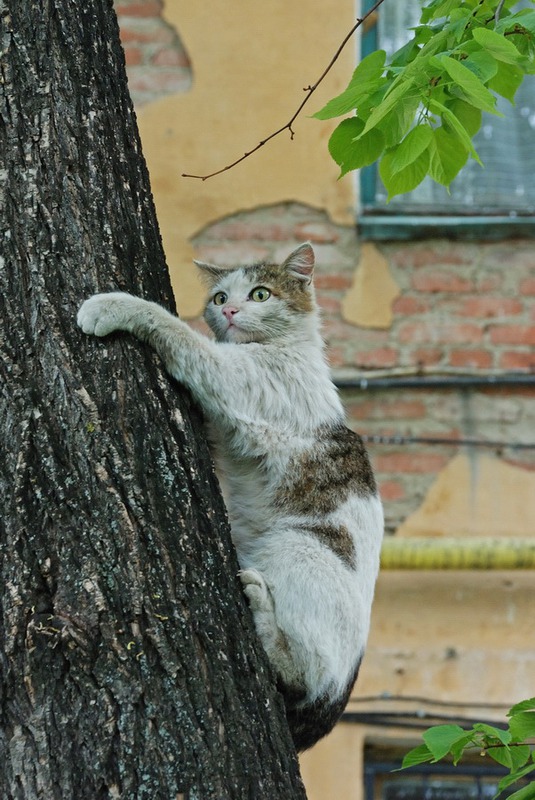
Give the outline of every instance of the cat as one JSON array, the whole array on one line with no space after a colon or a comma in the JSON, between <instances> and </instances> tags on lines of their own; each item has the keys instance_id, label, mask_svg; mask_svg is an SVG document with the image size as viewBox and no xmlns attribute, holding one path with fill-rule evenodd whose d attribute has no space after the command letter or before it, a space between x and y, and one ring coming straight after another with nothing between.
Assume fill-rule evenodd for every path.
<instances>
[{"instance_id":1,"label":"cat","mask_svg":"<svg viewBox=\"0 0 535 800\"><path fill-rule=\"evenodd\" d=\"M203 316L216 337L214 342L156 304L124 293L97 294L82 304L76 321L85 333L103 337L116 330L126 331L149 343L159 354L170 374L187 387L202 407L241 569L239 576L252 611L258 635L273 666L285 701L289 725L298 752L308 748L330 731L342 713L353 687L366 643L383 530L383 512L372 469L361 438L345 426L343 409L326 361L313 283L314 253L310 243L304 243L279 266L264 264L226 269L195 261L211 289Z\"/></svg>"}]
</instances>

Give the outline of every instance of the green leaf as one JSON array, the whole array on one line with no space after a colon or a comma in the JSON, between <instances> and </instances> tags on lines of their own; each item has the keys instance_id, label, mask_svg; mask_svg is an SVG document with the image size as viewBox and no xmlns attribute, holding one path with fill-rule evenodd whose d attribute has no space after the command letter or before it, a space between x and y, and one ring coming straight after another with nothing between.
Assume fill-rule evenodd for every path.
<instances>
[{"instance_id":1,"label":"green leaf","mask_svg":"<svg viewBox=\"0 0 535 800\"><path fill-rule=\"evenodd\" d=\"M514 772L513 772L501 779L499 783L499 787L500 791L508 787L520 779L531 773L535 771L535 764L531 763Z\"/></svg>"},{"instance_id":2,"label":"green leaf","mask_svg":"<svg viewBox=\"0 0 535 800\"><path fill-rule=\"evenodd\" d=\"M471 138L480 130L482 119L482 114L481 110L473 106L460 98L456 98L448 101L448 107L451 112L458 120L462 127L466 130Z\"/></svg>"},{"instance_id":3,"label":"green leaf","mask_svg":"<svg viewBox=\"0 0 535 800\"><path fill-rule=\"evenodd\" d=\"M452 759L455 766L459 763L464 753L465 747L472 745L473 741L472 736L468 739L465 737L452 745L451 750Z\"/></svg>"},{"instance_id":4,"label":"green leaf","mask_svg":"<svg viewBox=\"0 0 535 800\"><path fill-rule=\"evenodd\" d=\"M385 140L381 131L377 129L361 135L353 141L353 157L347 160L342 166L342 175L352 170L367 166L377 161L385 149Z\"/></svg>"},{"instance_id":5,"label":"green leaf","mask_svg":"<svg viewBox=\"0 0 535 800\"><path fill-rule=\"evenodd\" d=\"M433 131L433 138L429 150L430 156L429 173L436 182L448 187L465 164L468 158L468 153L464 148L460 147L458 138L454 135L446 131L443 126Z\"/></svg>"},{"instance_id":6,"label":"green leaf","mask_svg":"<svg viewBox=\"0 0 535 800\"><path fill-rule=\"evenodd\" d=\"M483 165L474 147L471 136L463 126L460 121L451 110L442 104L435 101L430 102L430 110L441 115L445 127L455 135L463 146L467 153L470 153L475 160L481 165Z\"/></svg>"},{"instance_id":7,"label":"green leaf","mask_svg":"<svg viewBox=\"0 0 535 800\"><path fill-rule=\"evenodd\" d=\"M492 55L482 50L478 50L473 52L463 61L463 65L472 71L485 85L491 78L495 76L498 70L498 62Z\"/></svg>"},{"instance_id":8,"label":"green leaf","mask_svg":"<svg viewBox=\"0 0 535 800\"><path fill-rule=\"evenodd\" d=\"M517 65L523 62L524 58L513 43L498 33L492 30L484 28L476 28L473 32L473 37L485 50L489 54L499 61L510 64Z\"/></svg>"},{"instance_id":9,"label":"green leaf","mask_svg":"<svg viewBox=\"0 0 535 800\"><path fill-rule=\"evenodd\" d=\"M374 163L379 157L385 148L384 138L380 130L374 130L363 136L361 134L364 128L364 123L359 117L352 117L341 122L331 136L328 145L331 156L341 169L340 177L351 171Z\"/></svg>"},{"instance_id":10,"label":"green leaf","mask_svg":"<svg viewBox=\"0 0 535 800\"><path fill-rule=\"evenodd\" d=\"M366 97L380 87L380 78L375 84L365 84L358 86L349 87L336 97L332 99L320 110L312 115L315 119L326 120L352 112L357 108L362 99Z\"/></svg>"},{"instance_id":11,"label":"green leaf","mask_svg":"<svg viewBox=\"0 0 535 800\"><path fill-rule=\"evenodd\" d=\"M355 70L348 86L341 94L331 100L320 110L311 116L321 120L325 120L348 113L356 108L362 100L375 92L385 81L382 77L386 56L384 49L373 52L362 60Z\"/></svg>"},{"instance_id":12,"label":"green leaf","mask_svg":"<svg viewBox=\"0 0 535 800\"><path fill-rule=\"evenodd\" d=\"M521 711L516 713L515 713L510 717L509 728L514 740L519 742L535 736L535 713L532 711Z\"/></svg>"},{"instance_id":13,"label":"green leaf","mask_svg":"<svg viewBox=\"0 0 535 800\"><path fill-rule=\"evenodd\" d=\"M512 757L512 768L515 770L519 770L527 764L531 757L532 751L530 746L526 744L527 745L523 745L512 747L510 749Z\"/></svg>"},{"instance_id":14,"label":"green leaf","mask_svg":"<svg viewBox=\"0 0 535 800\"><path fill-rule=\"evenodd\" d=\"M425 44L432 39L434 35L434 31L431 27L426 24L416 26L413 28L415 41L419 44Z\"/></svg>"},{"instance_id":15,"label":"green leaf","mask_svg":"<svg viewBox=\"0 0 535 800\"><path fill-rule=\"evenodd\" d=\"M501 19L496 27L496 31L499 33L511 32L519 25L535 35L535 11L531 11L528 9L524 9L513 15L508 16Z\"/></svg>"},{"instance_id":16,"label":"green leaf","mask_svg":"<svg viewBox=\"0 0 535 800\"><path fill-rule=\"evenodd\" d=\"M428 147L433 137L432 130L428 124L419 124L410 131L396 149L393 157L391 166L394 173L398 172L414 162Z\"/></svg>"},{"instance_id":17,"label":"green leaf","mask_svg":"<svg viewBox=\"0 0 535 800\"><path fill-rule=\"evenodd\" d=\"M383 155L379 165L379 174L388 192L388 202L393 197L400 194L404 194L413 190L420 184L427 174L429 166L429 155L425 153L418 159L406 167L402 170L394 171L392 168L392 161L395 155L397 147Z\"/></svg>"},{"instance_id":18,"label":"green leaf","mask_svg":"<svg viewBox=\"0 0 535 800\"><path fill-rule=\"evenodd\" d=\"M535 782L533 782L519 790L508 796L507 800L535 800Z\"/></svg>"},{"instance_id":19,"label":"green leaf","mask_svg":"<svg viewBox=\"0 0 535 800\"><path fill-rule=\"evenodd\" d=\"M450 23L446 26L451 38L451 44L459 45L466 40L466 35L467 29L472 29L472 13L466 6L462 9L453 10L450 16Z\"/></svg>"},{"instance_id":20,"label":"green leaf","mask_svg":"<svg viewBox=\"0 0 535 800\"><path fill-rule=\"evenodd\" d=\"M417 111L421 104L420 94L414 89L404 96L394 108L378 123L377 128L381 130L384 136L387 147L393 147L398 145L401 140L405 137L413 125Z\"/></svg>"},{"instance_id":21,"label":"green leaf","mask_svg":"<svg viewBox=\"0 0 535 800\"><path fill-rule=\"evenodd\" d=\"M516 92L524 78L524 73L522 69L516 66L500 62L498 65L498 70L495 76L488 82L488 87L508 100L513 103Z\"/></svg>"},{"instance_id":22,"label":"green leaf","mask_svg":"<svg viewBox=\"0 0 535 800\"><path fill-rule=\"evenodd\" d=\"M339 95L332 99L321 109L313 114L312 117L321 120L326 120L349 113L357 107L360 96L360 92L356 90L351 90L347 89Z\"/></svg>"},{"instance_id":23,"label":"green leaf","mask_svg":"<svg viewBox=\"0 0 535 800\"><path fill-rule=\"evenodd\" d=\"M535 710L535 697L520 702L512 706L507 715L509 717L521 712Z\"/></svg>"},{"instance_id":24,"label":"green leaf","mask_svg":"<svg viewBox=\"0 0 535 800\"><path fill-rule=\"evenodd\" d=\"M447 724L432 727L423 733L422 737L425 743L433 755L435 761L437 761L449 753L453 745L464 739L470 741L471 737L464 729L457 725Z\"/></svg>"},{"instance_id":25,"label":"green leaf","mask_svg":"<svg viewBox=\"0 0 535 800\"><path fill-rule=\"evenodd\" d=\"M342 121L333 132L329 140L328 147L331 156L336 163L341 166L345 163L350 156L354 147L353 143L356 136L360 134L364 128L364 122L359 118L354 116Z\"/></svg>"},{"instance_id":26,"label":"green leaf","mask_svg":"<svg viewBox=\"0 0 535 800\"><path fill-rule=\"evenodd\" d=\"M497 740L505 745L510 744L512 737L509 731L489 725L485 723L477 723L473 725L473 730L483 733L485 736L486 740Z\"/></svg>"},{"instance_id":27,"label":"green leaf","mask_svg":"<svg viewBox=\"0 0 535 800\"><path fill-rule=\"evenodd\" d=\"M436 58L436 59L454 82L454 88L461 92L465 99L477 108L496 114L500 113L495 109L495 97L485 86L481 80L469 69L455 59L449 56L444 55Z\"/></svg>"},{"instance_id":28,"label":"green leaf","mask_svg":"<svg viewBox=\"0 0 535 800\"><path fill-rule=\"evenodd\" d=\"M374 83L382 74L385 68L386 54L385 50L376 50L361 60L354 71L349 85L350 87L357 86L367 83Z\"/></svg>"},{"instance_id":29,"label":"green leaf","mask_svg":"<svg viewBox=\"0 0 535 800\"><path fill-rule=\"evenodd\" d=\"M421 21L425 23L433 19L436 19L447 15L458 6L458 0L434 0L434 2L428 4L422 11Z\"/></svg>"},{"instance_id":30,"label":"green leaf","mask_svg":"<svg viewBox=\"0 0 535 800\"><path fill-rule=\"evenodd\" d=\"M403 759L401 769L404 769L413 766L428 762L433 760L433 756L425 744L422 744L406 753Z\"/></svg>"},{"instance_id":31,"label":"green leaf","mask_svg":"<svg viewBox=\"0 0 535 800\"><path fill-rule=\"evenodd\" d=\"M416 56L418 55L419 49L416 38L413 38L402 47L395 52L392 57L390 62L390 66L402 67L413 61Z\"/></svg>"},{"instance_id":32,"label":"green leaf","mask_svg":"<svg viewBox=\"0 0 535 800\"><path fill-rule=\"evenodd\" d=\"M401 170L393 170L393 160L395 159L397 147L385 153L379 164L379 174L388 192L388 201L394 196L412 191L421 183L428 173L430 160L429 153L426 151L422 152L417 158Z\"/></svg>"},{"instance_id":33,"label":"green leaf","mask_svg":"<svg viewBox=\"0 0 535 800\"><path fill-rule=\"evenodd\" d=\"M499 746L488 747L486 752L493 760L509 769L513 769L513 763L512 759L511 750L509 747Z\"/></svg>"},{"instance_id":34,"label":"green leaf","mask_svg":"<svg viewBox=\"0 0 535 800\"><path fill-rule=\"evenodd\" d=\"M395 86L388 91L383 100L371 113L367 121L364 131L366 133L370 130L375 127L409 94L413 88L413 80L402 80L400 81L394 81Z\"/></svg>"},{"instance_id":35,"label":"green leaf","mask_svg":"<svg viewBox=\"0 0 535 800\"><path fill-rule=\"evenodd\" d=\"M522 68L526 74L532 74L535 70L535 50L534 33L526 29L520 25L515 25L513 30L509 31L509 37L519 51L525 58Z\"/></svg>"},{"instance_id":36,"label":"green leaf","mask_svg":"<svg viewBox=\"0 0 535 800\"><path fill-rule=\"evenodd\" d=\"M388 66L384 51L375 51L362 60L355 70L347 88L313 115L319 119L327 119L357 111L357 116L344 120L331 137L328 147L342 174L377 161L383 152L380 169L390 196L413 190L427 173L438 182L448 187L470 155L481 164L471 139L481 127L482 111L498 114L494 92L512 101L526 73L535 72L535 12L527 9L511 13L518 0L502 0L499 5L500 19L495 23L496 0L426 0L420 24L414 28L414 37L395 53ZM430 115L440 116L442 127L433 128L436 122ZM421 113L422 106L429 114L424 124Z\"/></svg>"}]
</instances>

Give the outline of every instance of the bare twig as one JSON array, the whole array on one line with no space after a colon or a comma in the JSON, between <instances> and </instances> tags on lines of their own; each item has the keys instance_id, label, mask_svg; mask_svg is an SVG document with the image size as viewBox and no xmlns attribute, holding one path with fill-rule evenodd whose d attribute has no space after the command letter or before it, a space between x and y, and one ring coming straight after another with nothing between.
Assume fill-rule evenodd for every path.
<instances>
[{"instance_id":1,"label":"bare twig","mask_svg":"<svg viewBox=\"0 0 535 800\"><path fill-rule=\"evenodd\" d=\"M373 6L365 15L358 19L353 27L346 36L340 45L326 68L315 83L305 88L306 95L289 121L284 125L259 142L254 148L244 154L228 165L212 173L205 175L196 175L183 173L181 177L195 178L203 181L220 174L232 168L250 156L261 148L268 142L286 130L290 132L290 138L293 139L295 134L292 125L314 92L322 82L333 66L339 57L344 47L359 27L369 18L374 14L384 0L378 0Z\"/></svg>"}]
</instances>

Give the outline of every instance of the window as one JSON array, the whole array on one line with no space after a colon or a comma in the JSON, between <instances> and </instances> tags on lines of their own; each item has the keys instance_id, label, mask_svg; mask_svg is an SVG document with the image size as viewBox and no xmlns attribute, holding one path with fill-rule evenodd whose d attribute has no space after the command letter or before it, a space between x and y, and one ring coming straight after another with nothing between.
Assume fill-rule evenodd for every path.
<instances>
[{"instance_id":1,"label":"window","mask_svg":"<svg viewBox=\"0 0 535 800\"><path fill-rule=\"evenodd\" d=\"M498 98L498 107L506 116L484 115L483 124L474 141L485 168L470 159L450 187L450 191L427 178L412 192L395 197L387 204L385 191L375 165L361 171L361 208L359 218L361 232L365 238L410 238L430 232L437 235L437 228L457 236L467 235L482 238L522 235L535 236L535 79L528 75L517 93L515 107L502 98ZM391 55L409 39L411 27L418 23L422 5L421 0L406 0L402 3L391 3L387 0L376 13L373 23L363 35L362 56L382 47ZM362 0L365 11L373 5L372 0Z\"/></svg>"},{"instance_id":2,"label":"window","mask_svg":"<svg viewBox=\"0 0 535 800\"><path fill-rule=\"evenodd\" d=\"M455 767L447 764L421 765L400 773L395 771L400 767L401 761L387 762L383 761L367 760L365 766L365 800L492 800L497 793L499 781L508 772L496 766L470 765L459 765ZM504 800L515 791L528 784L528 780L523 780L513 785L499 795L499 800Z\"/></svg>"}]
</instances>

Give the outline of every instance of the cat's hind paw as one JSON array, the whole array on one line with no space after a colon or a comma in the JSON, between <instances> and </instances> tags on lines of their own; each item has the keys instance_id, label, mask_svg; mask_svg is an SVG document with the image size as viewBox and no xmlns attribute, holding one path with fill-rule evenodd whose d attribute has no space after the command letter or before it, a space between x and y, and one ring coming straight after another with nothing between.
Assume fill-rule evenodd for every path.
<instances>
[{"instance_id":1,"label":"cat's hind paw","mask_svg":"<svg viewBox=\"0 0 535 800\"><path fill-rule=\"evenodd\" d=\"M136 299L125 293L113 292L112 293L98 294L91 297L83 303L78 312L77 323L84 333L102 337L116 330L125 329L127 321L131 315L133 303Z\"/></svg>"},{"instance_id":2,"label":"cat's hind paw","mask_svg":"<svg viewBox=\"0 0 535 800\"><path fill-rule=\"evenodd\" d=\"M273 611L273 603L270 591L261 573L254 569L241 570L238 574L243 587L244 592L248 599L250 606L253 611Z\"/></svg>"}]
</instances>

